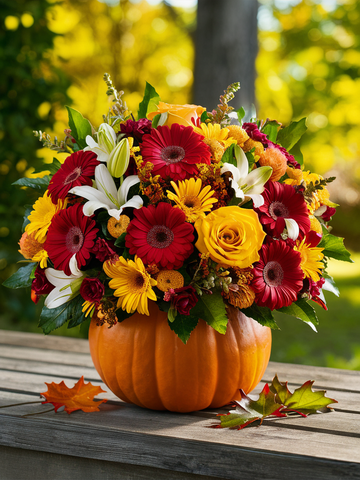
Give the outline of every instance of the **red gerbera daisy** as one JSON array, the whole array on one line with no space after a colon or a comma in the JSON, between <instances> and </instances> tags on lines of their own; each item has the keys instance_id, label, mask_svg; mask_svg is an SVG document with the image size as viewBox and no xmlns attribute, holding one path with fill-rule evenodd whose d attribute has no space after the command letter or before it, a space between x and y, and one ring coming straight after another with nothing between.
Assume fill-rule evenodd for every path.
<instances>
[{"instance_id":1,"label":"red gerbera daisy","mask_svg":"<svg viewBox=\"0 0 360 480\"><path fill-rule=\"evenodd\" d=\"M268 307L272 310L291 305L297 298L297 294L302 288L304 275L300 267L301 257L299 253L295 251L282 240L277 240L268 244L264 244L260 252L260 260L254 264L253 272L254 278L251 285L256 294L255 303L260 306Z\"/></svg>"},{"instance_id":2,"label":"red gerbera daisy","mask_svg":"<svg viewBox=\"0 0 360 480\"><path fill-rule=\"evenodd\" d=\"M168 126L161 126L151 130L151 134L144 135L141 147L141 154L145 162L151 162L154 166L152 171L154 175L161 175L162 178L170 177L174 181L188 179L198 172L197 164L201 163L210 164L211 158L210 148L203 141L203 137L195 132L192 127L177 124L173 124L170 129Z\"/></svg>"},{"instance_id":3,"label":"red gerbera daisy","mask_svg":"<svg viewBox=\"0 0 360 480\"><path fill-rule=\"evenodd\" d=\"M185 221L185 214L181 209L174 208L169 204L162 202L156 206L150 205L134 211L135 218L130 222L125 239L126 245L129 249L131 254L135 254L140 257L145 265L154 263L163 268L172 269L177 269L181 267L184 261L193 251L194 229L192 225Z\"/></svg>"},{"instance_id":4,"label":"red gerbera daisy","mask_svg":"<svg viewBox=\"0 0 360 480\"><path fill-rule=\"evenodd\" d=\"M302 193L297 193L293 186L276 182L267 182L265 189L262 195L264 199L264 204L256 210L259 215L259 219L267 233L272 236L278 238L283 232L286 225L289 235L295 241L301 231L301 237L310 231L310 221L307 207ZM295 228L297 223L299 231ZM294 226L294 220L296 223Z\"/></svg>"},{"instance_id":5,"label":"red gerbera daisy","mask_svg":"<svg viewBox=\"0 0 360 480\"><path fill-rule=\"evenodd\" d=\"M76 186L88 185L92 187L92 178L94 175L95 167L100 164L95 153L91 152L78 151L68 156L58 171L53 176L50 182L48 189L52 199L53 203L57 203L58 199L64 199L67 195L70 189Z\"/></svg>"},{"instance_id":6,"label":"red gerbera daisy","mask_svg":"<svg viewBox=\"0 0 360 480\"><path fill-rule=\"evenodd\" d=\"M71 258L75 253L78 268L84 266L90 257L90 251L92 250L98 229L95 228L96 222L90 217L83 215L83 208L81 204L76 204L60 211L53 218L47 234L47 238L44 247L54 265L55 269L63 270L67 276L71 274L69 263Z\"/></svg>"}]
</instances>

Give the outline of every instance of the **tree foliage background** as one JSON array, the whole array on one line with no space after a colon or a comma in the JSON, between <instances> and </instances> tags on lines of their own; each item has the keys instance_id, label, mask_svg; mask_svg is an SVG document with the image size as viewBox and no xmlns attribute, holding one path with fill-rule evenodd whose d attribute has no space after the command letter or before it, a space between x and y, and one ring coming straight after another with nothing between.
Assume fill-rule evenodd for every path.
<instances>
[{"instance_id":1,"label":"tree foliage background","mask_svg":"<svg viewBox=\"0 0 360 480\"><path fill-rule=\"evenodd\" d=\"M162 2L152 5L143 0L102 1L98 0L65 0L59 3L52 0L0 0L0 214L0 281L4 280L17 268L16 264L21 258L17 251L25 203L31 203L27 192L11 185L19 176L28 175L43 161L52 162L53 152L40 149L40 143L33 137L32 130L42 130L61 138L67 125L66 103L79 110L97 128L108 108L105 84L102 80L103 72L109 72L117 88L124 90L128 108L136 111L147 81L155 86L162 99L170 103L192 103L194 55L194 34L196 27L196 8L185 9ZM307 116L308 131L301 146L307 167L322 174L337 176L336 184L332 184L331 199L342 205L333 222L336 235L346 236L346 246L359 251L360 224L357 220L359 214L360 152L359 120L360 116L360 3L354 0L260 0L256 92L257 116L275 118L284 123ZM36 332L37 307L31 303L29 292L8 290L0 287L0 328L28 329ZM279 360L298 361L331 363L331 359L312 358L303 343L294 346L290 332L288 340L293 354L283 347L284 357ZM342 323L345 332L344 345L351 351L351 338L356 337L356 327ZM359 298L360 272L350 286ZM360 367L360 347L354 344L353 355ZM234 48L247 48L244 44L238 45L234 35ZM353 305L354 314L358 314L358 305ZM338 320L336 311L333 315L334 323ZM210 110L216 105L205 105Z\"/></svg>"}]
</instances>

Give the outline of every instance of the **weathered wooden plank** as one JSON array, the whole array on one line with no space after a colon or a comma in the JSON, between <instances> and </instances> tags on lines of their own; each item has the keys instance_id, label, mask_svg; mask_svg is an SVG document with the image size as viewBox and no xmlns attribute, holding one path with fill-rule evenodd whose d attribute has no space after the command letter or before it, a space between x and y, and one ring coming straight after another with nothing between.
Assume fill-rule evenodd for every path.
<instances>
[{"instance_id":1,"label":"weathered wooden plank","mask_svg":"<svg viewBox=\"0 0 360 480\"><path fill-rule=\"evenodd\" d=\"M302 384L308 380L315 380L315 385L322 388L333 388L345 390L345 391L360 392L360 371L355 371L339 369L319 367L315 367L304 365L299 365L275 362L270 362L263 378L264 381L270 382L277 372L280 381L291 381L292 384Z\"/></svg>"},{"instance_id":2,"label":"weathered wooden plank","mask_svg":"<svg viewBox=\"0 0 360 480\"><path fill-rule=\"evenodd\" d=\"M40 361L47 363L70 365L75 365L87 367L92 367L93 365L90 354L79 353L75 352L65 352L53 350L45 350L41 349L15 346L7 346L0 345L0 357L5 359L9 358L16 359Z\"/></svg>"},{"instance_id":3,"label":"weathered wooden plank","mask_svg":"<svg viewBox=\"0 0 360 480\"><path fill-rule=\"evenodd\" d=\"M0 388L10 388L17 391L23 391L35 393L46 390L44 382L50 383L53 382L58 383L63 379L70 388L83 374L86 381L90 381L95 385L99 385L102 389L106 390L109 394L101 396L113 400L117 399L107 387L102 383L100 378L94 367L75 367L77 366L59 364L0 358ZM326 394L329 398L333 398L340 403L332 405L337 410L346 410L360 413L360 393L351 393L344 391L328 388ZM262 381L252 393L255 395L260 393L264 383ZM289 385L293 391L298 385L291 385ZM317 386L316 382L314 390Z\"/></svg>"},{"instance_id":4,"label":"weathered wooden plank","mask_svg":"<svg viewBox=\"0 0 360 480\"><path fill-rule=\"evenodd\" d=\"M1 476L1 480L29 480L29 472L31 472L32 479L71 480L135 480L222 480L218 477L212 477L187 473L177 472L151 467L145 467L91 459L51 453L22 450L8 447L0 447L0 454Z\"/></svg>"},{"instance_id":5,"label":"weathered wooden plank","mask_svg":"<svg viewBox=\"0 0 360 480\"><path fill-rule=\"evenodd\" d=\"M62 416L63 420L78 423L81 429L85 424L107 428L120 428L124 431L135 432L145 434L154 429L170 436L178 435L180 430L192 428L191 438L201 441L214 434L202 427L218 422L214 411L195 412L191 414L177 414L166 412L155 412L121 402L117 402L110 405L101 405L101 415L97 414L89 416L78 415L71 415L71 420L67 420L67 414ZM357 438L358 445L360 454L360 415L355 413L339 412L310 416L306 418L290 417L286 419L267 421L267 425L281 428L292 428L296 430L321 432L328 435L337 433L336 444L340 436ZM44 407L37 405L23 405L0 409L0 413L4 415L21 415L43 411ZM3 398L0 391L0 405L7 405L17 402L15 393L11 402L8 398ZM97 398L109 398L109 394L98 394ZM112 424L116 416L116 425Z\"/></svg>"},{"instance_id":6,"label":"weathered wooden plank","mask_svg":"<svg viewBox=\"0 0 360 480\"><path fill-rule=\"evenodd\" d=\"M142 466L160 468L189 473L221 477L227 479L248 479L309 478L316 478L324 480L338 480L342 478L360 478L360 449L354 449L354 439L346 437L337 438L336 449L332 435L305 431L300 433L294 430L271 427L264 427L262 434L259 429L251 429L237 432L203 429L208 433L199 441L194 440L191 425L179 431L171 430L173 434L171 438L156 429L154 424L148 426L150 431L145 434L89 424L86 428L79 428L79 424L70 422L76 415L71 415L65 420L36 419L32 416L25 419L7 416L0 433L0 444L16 448L33 449L36 444L36 450L67 455L70 451L75 456Z\"/></svg>"},{"instance_id":7,"label":"weathered wooden plank","mask_svg":"<svg viewBox=\"0 0 360 480\"><path fill-rule=\"evenodd\" d=\"M64 351L84 353L89 353L89 348L87 340L68 337L64 337L56 335L48 335L33 333L16 332L5 330L0 330L0 344L7 345L21 346Z\"/></svg>"}]
</instances>

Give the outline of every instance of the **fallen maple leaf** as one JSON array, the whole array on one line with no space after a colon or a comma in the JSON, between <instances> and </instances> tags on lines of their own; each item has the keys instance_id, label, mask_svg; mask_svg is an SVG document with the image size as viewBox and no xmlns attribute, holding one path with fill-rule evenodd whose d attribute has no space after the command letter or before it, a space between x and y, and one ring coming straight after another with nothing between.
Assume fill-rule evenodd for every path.
<instances>
[{"instance_id":1,"label":"fallen maple leaf","mask_svg":"<svg viewBox=\"0 0 360 480\"><path fill-rule=\"evenodd\" d=\"M256 421L262 423L264 418L269 417L287 417L289 413L296 413L305 417L310 414L319 413L324 413L332 410L327 406L338 401L325 397L325 391L313 391L311 388L314 382L310 380L306 382L292 393L287 386L287 382L281 383L276 374L271 385L265 384L265 385L257 400L252 399L240 389L241 400L237 401L233 401L231 405L235 406L235 410L230 410L228 414L219 414L220 418L220 424L211 425L215 428L236 428L239 430Z\"/></svg>"},{"instance_id":2,"label":"fallen maple leaf","mask_svg":"<svg viewBox=\"0 0 360 480\"><path fill-rule=\"evenodd\" d=\"M99 386L93 386L90 382L85 385L83 375L76 384L72 388L68 388L62 380L59 384L53 383L45 383L48 387L48 391L40 394L47 399L40 403L44 404L49 403L53 404L56 413L60 407L65 406L65 411L69 414L74 411L81 410L87 412L99 411L98 405L107 401L106 399L95 401L93 399L95 395L104 392Z\"/></svg>"}]
</instances>

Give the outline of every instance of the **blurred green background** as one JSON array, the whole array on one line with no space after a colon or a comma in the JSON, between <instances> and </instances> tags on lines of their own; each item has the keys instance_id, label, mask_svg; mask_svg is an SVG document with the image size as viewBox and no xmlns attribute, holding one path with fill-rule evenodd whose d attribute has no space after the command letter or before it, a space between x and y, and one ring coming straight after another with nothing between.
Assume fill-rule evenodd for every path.
<instances>
[{"instance_id":1,"label":"blurred green background","mask_svg":"<svg viewBox=\"0 0 360 480\"><path fill-rule=\"evenodd\" d=\"M0 282L14 272L21 257L17 250L25 204L31 204L32 200L27 191L11 186L20 176L29 175L44 162L51 162L55 152L42 150L32 131L39 130L62 137L67 124L65 105L72 105L97 127L108 109L106 86L102 80L103 72L109 72L117 88L124 90L128 108L136 111L147 81L156 87L162 99L170 103L191 103L194 77L194 34L196 30L196 0L177 1L140 0L67 0L60 2L49 0L1 0L0 17ZM330 185L331 200L342 205L333 219L333 233L346 238L345 244L353 253L354 264L333 261L329 268L340 290L340 298L327 294L329 313L316 306L320 323L317 334L299 320L279 314L277 318L281 329L273 334L272 360L345 368L360 369L360 82L360 4L355 0L261 0L258 12L258 39L259 49L256 61L257 77L255 86L257 114L259 118L274 118L285 124L307 116L308 130L301 145L306 167L325 176L337 176L336 182ZM32 304L29 291L0 288L0 328L38 332L37 319L41 306ZM80 330L63 327L53 333L62 335L81 335ZM217 105L205 105L210 110Z\"/></svg>"}]
</instances>

